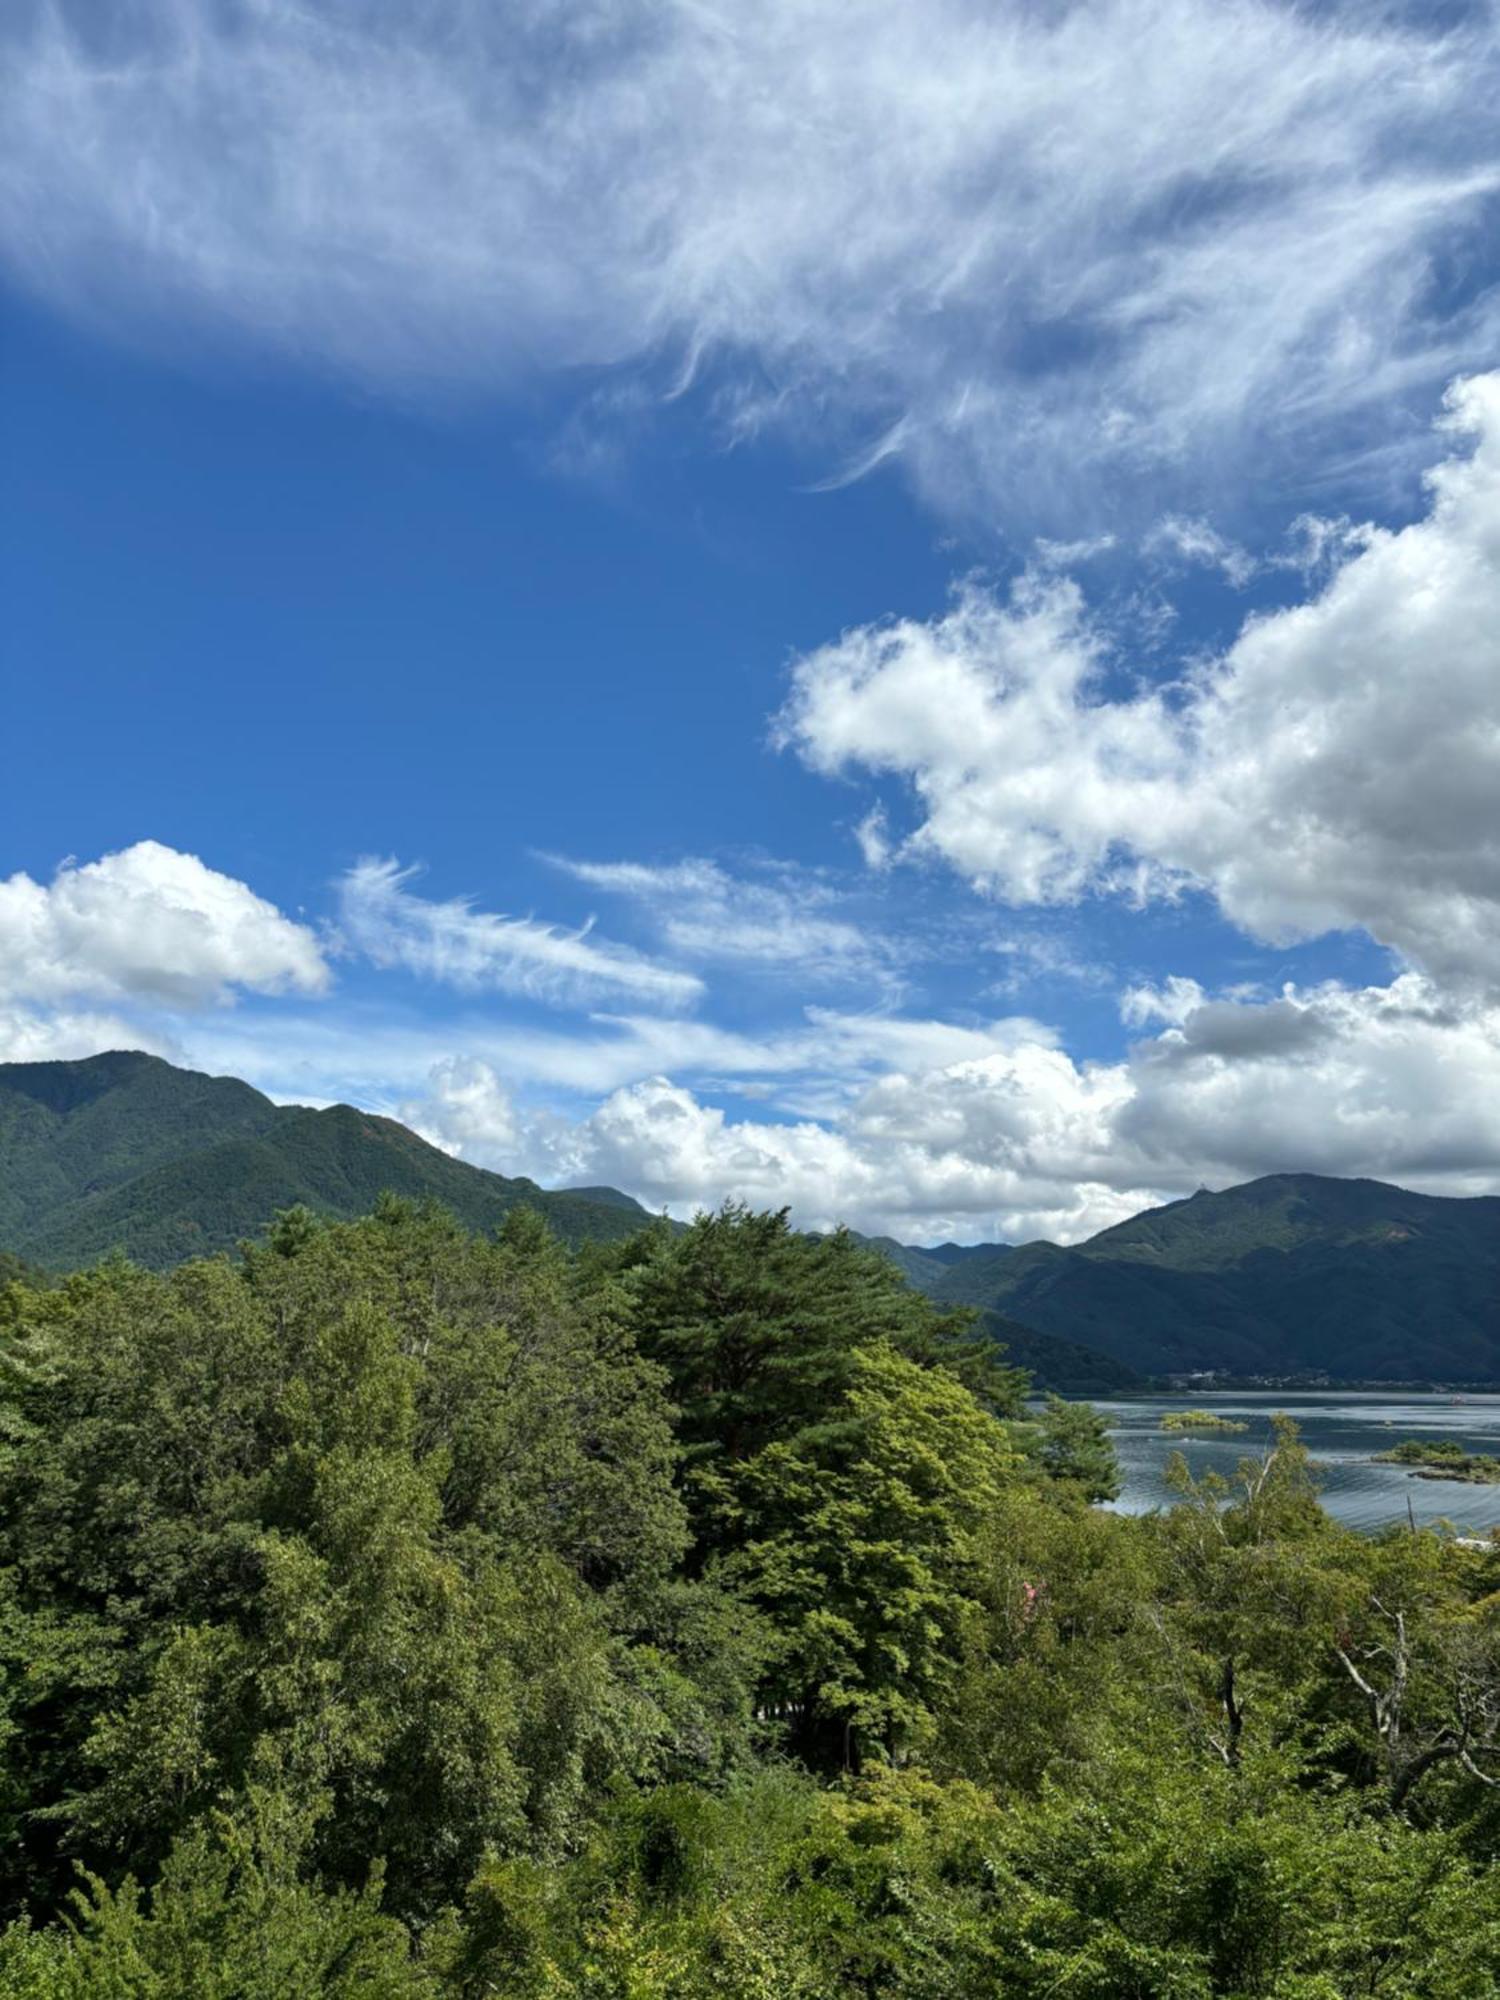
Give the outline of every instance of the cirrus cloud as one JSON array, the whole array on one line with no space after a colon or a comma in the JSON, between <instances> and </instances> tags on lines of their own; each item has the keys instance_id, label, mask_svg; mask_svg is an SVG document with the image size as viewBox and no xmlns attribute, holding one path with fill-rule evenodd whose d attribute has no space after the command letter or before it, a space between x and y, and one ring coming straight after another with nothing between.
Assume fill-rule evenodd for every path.
<instances>
[{"instance_id":1,"label":"cirrus cloud","mask_svg":"<svg viewBox=\"0 0 1500 2000\"><path fill-rule=\"evenodd\" d=\"M699 998L703 988L697 977L591 935L591 925L572 931L528 917L509 916L476 910L468 899L432 900L414 894L410 885L420 871L391 860L364 859L339 881L341 925L345 940L384 970L398 967L464 988L490 988L558 1000L622 994L667 1007L681 1007Z\"/></svg>"},{"instance_id":2,"label":"cirrus cloud","mask_svg":"<svg viewBox=\"0 0 1500 2000\"><path fill-rule=\"evenodd\" d=\"M701 379L723 431L815 426L846 475L899 456L938 498L1048 518L1102 491L1101 475L1148 471L1169 492L1231 491L1240 466L1322 467L1358 413L1365 455L1403 445L1411 413L1444 377L1494 352L1494 297L1447 282L1482 236L1500 179L1492 103L1500 78L1493 10L1425 21L1419 10L1295 6L1288 0L1082 0L1066 6L868 0L656 7L639 0L495 10L478 0L354 0L313 8L229 0L151 0L112 10L81 0L19 0L1 30L9 109L0 150L0 245L11 269L50 298L113 321L208 322L381 385L510 384L524 374L665 360L676 387Z\"/></svg>"}]
</instances>

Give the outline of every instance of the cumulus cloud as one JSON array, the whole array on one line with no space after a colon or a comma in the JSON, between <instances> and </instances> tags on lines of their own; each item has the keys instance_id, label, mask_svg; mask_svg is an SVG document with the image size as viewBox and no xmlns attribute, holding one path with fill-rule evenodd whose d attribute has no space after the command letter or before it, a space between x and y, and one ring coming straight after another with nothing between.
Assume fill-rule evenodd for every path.
<instances>
[{"instance_id":1,"label":"cumulus cloud","mask_svg":"<svg viewBox=\"0 0 1500 2000\"><path fill-rule=\"evenodd\" d=\"M289 919L239 881L209 868L198 858L150 840L86 864L65 863L45 886L20 872L0 882L0 1001L59 1002L71 996L135 1000L189 1008L224 1001L237 989L266 993L321 993L329 984L329 970L313 931Z\"/></svg>"},{"instance_id":2,"label":"cumulus cloud","mask_svg":"<svg viewBox=\"0 0 1500 2000\"><path fill-rule=\"evenodd\" d=\"M1367 451L1401 444L1407 413L1435 384L1494 350L1495 302L1443 288L1483 230L1496 188L1500 49L1490 8L1462 16L1269 0L1086 0L1058 7L959 0L786 0L664 8L635 0L497 10L481 0L356 0L315 9L224 0L150 0L122 9L79 0L19 0L2 27L8 114L0 144L0 241L12 272L53 299L94 315L177 324L188 314L379 384L510 383L530 371L657 361L677 389L700 381L727 431L816 426L850 473L900 455L937 495L1045 516L1104 489L1100 474L1149 468L1165 482L1299 460L1360 412Z\"/></svg>"},{"instance_id":3,"label":"cumulus cloud","mask_svg":"<svg viewBox=\"0 0 1500 2000\"><path fill-rule=\"evenodd\" d=\"M657 1074L621 1086L581 1117L528 1112L491 1064L479 1059L440 1065L402 1108L429 1135L476 1161L552 1182L611 1182L682 1215L732 1195L761 1205L789 1203L802 1227L827 1227L839 1221L917 1241L982 1238L1076 1240L1161 1200L1282 1170L1369 1175L1454 1194L1500 1187L1500 1010L1479 1001L1456 1008L1418 974L1404 974L1384 988L1292 987L1264 1002L1207 997L1189 981L1174 981L1167 1002L1172 1022L1114 1063L1079 1063L1048 1039L1021 1034L979 1050L927 1043L930 1058L867 1073L821 1116L732 1117L679 1077ZM916 1036L895 1054L916 1055Z\"/></svg>"},{"instance_id":4,"label":"cumulus cloud","mask_svg":"<svg viewBox=\"0 0 1500 2000\"><path fill-rule=\"evenodd\" d=\"M780 733L815 770L896 773L910 781L921 819L906 851L944 858L979 887L1014 904L1068 903L1091 893L1169 896L1190 885L1209 889L1230 921L1274 944L1356 927L1447 981L1500 983L1500 373L1456 385L1447 405L1454 450L1429 476L1429 512L1402 530L1364 529L1322 587L1296 607L1249 618L1223 657L1193 668L1180 684L1116 693L1104 687L1105 668L1121 666L1072 579L1031 574L1005 599L969 586L944 617L857 629L798 662Z\"/></svg>"},{"instance_id":5,"label":"cumulus cloud","mask_svg":"<svg viewBox=\"0 0 1500 2000\"><path fill-rule=\"evenodd\" d=\"M458 986L574 1001L619 994L671 1008L689 1004L701 995L702 983L696 976L655 962L624 947L593 937L589 926L571 931L527 917L513 917L476 910L468 899L437 901L416 896L409 886L420 871L391 860L363 859L340 880L339 887L341 926L346 941L381 969L401 968Z\"/></svg>"}]
</instances>

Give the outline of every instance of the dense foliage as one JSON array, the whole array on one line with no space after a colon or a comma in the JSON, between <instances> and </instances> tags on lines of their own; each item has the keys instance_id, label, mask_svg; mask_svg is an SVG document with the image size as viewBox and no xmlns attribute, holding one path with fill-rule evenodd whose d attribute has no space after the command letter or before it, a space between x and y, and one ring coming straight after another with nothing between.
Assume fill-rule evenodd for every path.
<instances>
[{"instance_id":1,"label":"dense foliage","mask_svg":"<svg viewBox=\"0 0 1500 2000\"><path fill-rule=\"evenodd\" d=\"M1232 1487L1179 1474L1174 1508L1136 1520L1091 1505L1115 1489L1107 1434L1087 1408L1052 1399L1038 1412L963 1314L944 1313L848 1236L813 1240L739 1209L569 1254L526 1209L480 1239L440 1212L387 1199L364 1221L328 1224L294 1210L252 1251L155 1275L118 1260L41 1290L15 1281L0 1296L0 1483L8 1566L0 1577L1 1992L41 2000L280 2000L304 1994L511 2000L930 2000L1401 1996L1482 2000L1500 1984L1500 1551L1417 1533L1365 1542L1329 1521L1292 1427Z\"/></svg>"},{"instance_id":2,"label":"dense foliage","mask_svg":"<svg viewBox=\"0 0 1500 2000\"><path fill-rule=\"evenodd\" d=\"M0 1065L0 1279L20 1258L55 1271L77 1270L119 1250L146 1268L164 1271L197 1257L233 1248L279 1210L301 1205L327 1220L365 1215L382 1192L438 1201L472 1229L490 1230L517 1206L534 1207L569 1244L617 1240L641 1229L648 1217L637 1201L608 1186L546 1192L529 1180L502 1176L449 1156L397 1122L349 1107L280 1106L239 1080L184 1070L141 1052L117 1051L78 1060ZM1069 1394L1113 1394L1142 1385L1134 1372L1085 1347L990 1314L985 1329L1045 1384ZM942 1261L884 1240L878 1246L911 1276L944 1272Z\"/></svg>"}]
</instances>

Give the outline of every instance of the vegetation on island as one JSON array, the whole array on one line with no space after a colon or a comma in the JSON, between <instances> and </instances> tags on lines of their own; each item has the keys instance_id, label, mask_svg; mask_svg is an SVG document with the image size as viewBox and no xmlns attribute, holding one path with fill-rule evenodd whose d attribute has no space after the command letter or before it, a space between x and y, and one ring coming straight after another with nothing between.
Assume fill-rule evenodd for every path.
<instances>
[{"instance_id":1,"label":"vegetation on island","mask_svg":"<svg viewBox=\"0 0 1500 2000\"><path fill-rule=\"evenodd\" d=\"M1164 1413L1160 1420L1159 1429L1170 1432L1205 1432L1223 1434L1244 1434L1249 1428L1245 1422L1228 1418L1207 1409L1191 1409Z\"/></svg>"},{"instance_id":2,"label":"vegetation on island","mask_svg":"<svg viewBox=\"0 0 1500 2000\"><path fill-rule=\"evenodd\" d=\"M1450 1441L1432 1442L1409 1440L1399 1444L1389 1451L1376 1455L1373 1462L1399 1464L1409 1468L1414 1476L1431 1479L1445 1479L1478 1484L1500 1484L1500 1456L1468 1453L1458 1443Z\"/></svg>"},{"instance_id":3,"label":"vegetation on island","mask_svg":"<svg viewBox=\"0 0 1500 2000\"><path fill-rule=\"evenodd\" d=\"M438 1210L389 1198L358 1222L286 1213L258 1248L153 1274L117 1259L42 1289L14 1282L0 1295L0 1901L0 1991L19 2000L283 2000L299 1994L402 2000L991 2000L1159 2000L1388 1994L1407 2000L1489 2000L1500 1977L1500 1553L1420 1533L1363 1540L1327 1518L1292 1424L1230 1481L1174 1467L1175 1505L1137 1519L1092 1506L1115 1482L1102 1420L1056 1399L1027 1417L1024 1384L961 1312L943 1312L847 1235L815 1240L738 1209L570 1252L525 1208L480 1237Z\"/></svg>"}]
</instances>

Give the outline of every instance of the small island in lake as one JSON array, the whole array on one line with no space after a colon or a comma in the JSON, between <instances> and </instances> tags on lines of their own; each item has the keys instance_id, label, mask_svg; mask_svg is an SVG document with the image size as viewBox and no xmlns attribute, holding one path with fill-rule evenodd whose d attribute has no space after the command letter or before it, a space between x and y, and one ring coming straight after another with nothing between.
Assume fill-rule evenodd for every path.
<instances>
[{"instance_id":1,"label":"small island in lake","mask_svg":"<svg viewBox=\"0 0 1500 2000\"><path fill-rule=\"evenodd\" d=\"M1223 1434L1244 1433L1249 1428L1246 1423L1227 1418L1206 1410L1187 1410L1163 1414L1159 1427L1165 1431L1213 1432Z\"/></svg>"},{"instance_id":2,"label":"small island in lake","mask_svg":"<svg viewBox=\"0 0 1500 2000\"><path fill-rule=\"evenodd\" d=\"M1415 1477L1430 1479L1448 1479L1467 1483L1500 1484L1500 1456L1467 1453L1454 1441L1428 1443L1408 1439L1387 1452L1376 1455L1373 1462L1405 1465Z\"/></svg>"}]
</instances>

